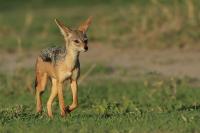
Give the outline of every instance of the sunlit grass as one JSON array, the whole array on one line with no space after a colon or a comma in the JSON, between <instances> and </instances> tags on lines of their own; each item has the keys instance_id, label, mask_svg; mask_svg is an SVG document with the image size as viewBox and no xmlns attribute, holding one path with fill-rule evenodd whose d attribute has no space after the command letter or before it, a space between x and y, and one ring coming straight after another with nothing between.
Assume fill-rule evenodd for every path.
<instances>
[{"instance_id":1,"label":"sunlit grass","mask_svg":"<svg viewBox=\"0 0 200 133\"><path fill-rule=\"evenodd\" d=\"M22 132L30 130L30 132L35 132L40 130L45 132L66 131L74 132L78 131L89 132L104 132L108 131L133 132L160 132L158 131L167 132L182 132L199 131L199 117L200 119L199 110L200 92L199 87L192 86L192 79L184 78L174 78L164 77L161 75L154 73L148 73L140 77L141 78L124 81L112 77L105 79L99 77L99 79L93 79L88 77L80 84L79 91L79 108L64 119L60 115L58 102L56 99L53 105L54 115L55 115L54 120L50 120L47 116L45 105L49 96L50 88L48 85L43 97L44 108L43 108L44 112L40 115L35 113L35 102L33 90L28 89L29 80L30 78L32 82L33 70L19 70L12 75L8 76L1 74L0 83L1 83L0 94L1 103L0 116L0 127L2 132L11 131L20 131ZM101 74L102 75L112 74L102 65L97 67L99 68L91 75L93 76ZM69 89L65 89L65 98L66 104L71 104L71 94Z\"/></svg>"}]
</instances>

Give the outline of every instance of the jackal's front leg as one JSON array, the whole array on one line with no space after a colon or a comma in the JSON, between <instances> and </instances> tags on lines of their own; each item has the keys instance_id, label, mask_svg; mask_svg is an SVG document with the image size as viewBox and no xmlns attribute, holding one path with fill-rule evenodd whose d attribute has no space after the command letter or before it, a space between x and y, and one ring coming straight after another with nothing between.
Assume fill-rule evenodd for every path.
<instances>
[{"instance_id":1,"label":"jackal's front leg","mask_svg":"<svg viewBox=\"0 0 200 133\"><path fill-rule=\"evenodd\" d=\"M65 116L66 115L65 110L65 106L63 92L63 82L59 82L58 80L57 84L58 94L59 104L61 112L61 116Z\"/></svg>"},{"instance_id":2,"label":"jackal's front leg","mask_svg":"<svg viewBox=\"0 0 200 133\"><path fill-rule=\"evenodd\" d=\"M71 80L71 88L73 100L71 105L69 106L68 111L70 112L74 110L76 107L77 109L78 103L78 89L77 80Z\"/></svg>"}]
</instances>

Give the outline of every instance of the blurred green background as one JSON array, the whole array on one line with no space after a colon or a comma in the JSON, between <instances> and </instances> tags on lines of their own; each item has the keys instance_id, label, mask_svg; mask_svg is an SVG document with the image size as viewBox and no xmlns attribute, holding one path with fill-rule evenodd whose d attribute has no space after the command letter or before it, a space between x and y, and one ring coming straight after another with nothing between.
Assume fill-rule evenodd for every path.
<instances>
[{"instance_id":1,"label":"blurred green background","mask_svg":"<svg viewBox=\"0 0 200 133\"><path fill-rule=\"evenodd\" d=\"M27 49L34 49L46 47L52 43L62 43L60 35L58 34L58 30L53 20L56 18L63 20L65 24L75 28L89 16L93 15L94 21L89 32L90 40L95 42L99 42L103 45L113 45L121 47L140 47L155 48L178 47L182 48L185 47L194 47L198 45L200 33L199 32L199 12L200 2L196 0L140 0L97 0L92 1L88 0L80 1L69 0L55 1L51 0L13 1L2 1L0 7L0 25L1 23L0 32L0 49L13 50L20 47Z\"/></svg>"}]
</instances>

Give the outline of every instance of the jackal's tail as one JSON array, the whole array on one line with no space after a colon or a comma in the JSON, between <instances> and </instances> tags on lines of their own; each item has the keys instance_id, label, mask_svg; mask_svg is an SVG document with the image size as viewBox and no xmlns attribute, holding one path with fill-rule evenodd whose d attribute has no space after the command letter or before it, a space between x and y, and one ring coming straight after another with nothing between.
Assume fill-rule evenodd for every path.
<instances>
[{"instance_id":1,"label":"jackal's tail","mask_svg":"<svg viewBox=\"0 0 200 133\"><path fill-rule=\"evenodd\" d=\"M37 77L35 77L34 88L35 93L36 92L36 88L38 84Z\"/></svg>"}]
</instances>

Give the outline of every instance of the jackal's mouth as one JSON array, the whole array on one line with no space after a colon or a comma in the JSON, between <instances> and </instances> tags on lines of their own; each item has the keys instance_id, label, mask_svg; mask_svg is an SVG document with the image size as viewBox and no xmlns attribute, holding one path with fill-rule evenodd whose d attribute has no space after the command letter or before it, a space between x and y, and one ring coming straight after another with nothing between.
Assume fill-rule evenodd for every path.
<instances>
[{"instance_id":1,"label":"jackal's mouth","mask_svg":"<svg viewBox=\"0 0 200 133\"><path fill-rule=\"evenodd\" d=\"M87 52L89 50L84 49L83 52Z\"/></svg>"},{"instance_id":2,"label":"jackal's mouth","mask_svg":"<svg viewBox=\"0 0 200 133\"><path fill-rule=\"evenodd\" d=\"M87 52L88 50L88 48L82 48L81 47L80 52Z\"/></svg>"}]
</instances>

